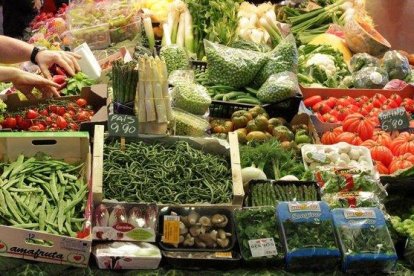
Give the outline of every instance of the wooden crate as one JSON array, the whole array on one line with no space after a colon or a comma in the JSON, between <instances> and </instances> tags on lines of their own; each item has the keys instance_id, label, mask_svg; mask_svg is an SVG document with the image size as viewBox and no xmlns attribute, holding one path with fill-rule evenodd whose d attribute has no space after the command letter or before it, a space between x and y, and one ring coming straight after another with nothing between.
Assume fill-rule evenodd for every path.
<instances>
[{"instance_id":1,"label":"wooden crate","mask_svg":"<svg viewBox=\"0 0 414 276\"><path fill-rule=\"evenodd\" d=\"M244 197L244 193L241 174L241 170L239 148L237 133L230 133L229 138L228 149L225 150L230 158L232 174L233 190L233 197L230 203L224 204L216 204L213 206L221 206L229 208L234 208L239 207L242 205ZM100 203L104 199L103 194L103 161L104 131L103 126L96 126L94 139L93 160L93 171L92 175L93 187L93 196L95 204ZM210 151L214 150L214 147L221 147L221 152L225 147L217 139L209 138L196 138L172 136L170 137L154 137L142 135L138 139L148 140L157 141L155 140L164 141L172 141L185 140L203 144ZM213 204L185 204L180 206L210 206Z\"/></svg>"}]
</instances>

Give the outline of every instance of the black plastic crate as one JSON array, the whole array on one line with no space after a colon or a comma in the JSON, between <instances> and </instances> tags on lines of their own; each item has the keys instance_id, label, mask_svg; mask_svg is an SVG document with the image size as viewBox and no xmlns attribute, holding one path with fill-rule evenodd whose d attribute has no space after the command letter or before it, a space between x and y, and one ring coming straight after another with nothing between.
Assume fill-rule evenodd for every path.
<instances>
[{"instance_id":1,"label":"black plastic crate","mask_svg":"<svg viewBox=\"0 0 414 276\"><path fill-rule=\"evenodd\" d=\"M130 115L134 115L134 102L127 103L123 104L116 102L113 103L114 114L121 114Z\"/></svg>"},{"instance_id":2,"label":"black plastic crate","mask_svg":"<svg viewBox=\"0 0 414 276\"><path fill-rule=\"evenodd\" d=\"M205 72L207 68L207 62L201 61L191 61L191 69L195 70L197 72Z\"/></svg>"},{"instance_id":3,"label":"black plastic crate","mask_svg":"<svg viewBox=\"0 0 414 276\"><path fill-rule=\"evenodd\" d=\"M297 95L288 99L278 102L279 103L265 104L261 105L266 111L270 117L284 117L287 121L291 121L298 112L299 106L303 98L301 94L297 94ZM256 105L251 104L237 103L233 102L221 101L213 100L210 109L210 116L220 118L231 118L231 116L235 111L242 110L247 110L254 107Z\"/></svg>"}]
</instances>

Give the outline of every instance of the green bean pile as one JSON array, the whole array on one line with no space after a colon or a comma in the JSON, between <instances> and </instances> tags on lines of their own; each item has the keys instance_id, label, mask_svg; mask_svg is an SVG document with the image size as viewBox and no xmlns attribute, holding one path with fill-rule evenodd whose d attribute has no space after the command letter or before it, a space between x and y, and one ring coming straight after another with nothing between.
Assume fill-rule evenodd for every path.
<instances>
[{"instance_id":1,"label":"green bean pile","mask_svg":"<svg viewBox=\"0 0 414 276\"><path fill-rule=\"evenodd\" d=\"M105 198L131 202L155 202L164 204L219 203L229 203L232 195L232 180L230 166L225 157L209 154L193 148L186 141L179 141L170 146L159 144L147 144L143 142L135 142L127 143L124 150L120 150L120 145L118 141L104 146L104 185L103 190Z\"/></svg>"},{"instance_id":2,"label":"green bean pile","mask_svg":"<svg viewBox=\"0 0 414 276\"><path fill-rule=\"evenodd\" d=\"M6 225L27 229L43 231L54 234L65 235L75 237L77 232L83 229L84 215L88 191L87 186L82 177L83 173L83 164L75 165L70 165L63 161L53 160L49 157L44 155L39 155L30 158L20 155L17 160L9 164L0 163L0 223Z\"/></svg>"}]
</instances>

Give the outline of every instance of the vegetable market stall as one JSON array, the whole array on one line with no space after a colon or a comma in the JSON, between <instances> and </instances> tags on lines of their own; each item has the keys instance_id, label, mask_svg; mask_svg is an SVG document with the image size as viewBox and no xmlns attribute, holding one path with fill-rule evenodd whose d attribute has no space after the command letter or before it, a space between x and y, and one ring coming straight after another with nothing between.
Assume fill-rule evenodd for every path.
<instances>
[{"instance_id":1,"label":"vegetable market stall","mask_svg":"<svg viewBox=\"0 0 414 276\"><path fill-rule=\"evenodd\" d=\"M10 137L3 149L15 157L0 164L0 228L26 234L33 252L45 252L49 248L71 252L59 262L66 265L47 264L0 257L0 274L89 275L164 275L221 274L330 275L393 273L411 275L413 247L412 172L414 168L412 122L414 101L412 55L396 49L378 32L362 1L339 0L287 1L282 4L263 3L255 4L240 0L212 1L177 0L149 1L75 1L54 15L40 15L33 21L30 42L52 48L74 48L85 41L93 51L82 45L82 72L71 78L60 67L52 66L53 80L65 87L60 93L72 102L28 101L9 84L3 84L8 93L0 136ZM79 180L83 176L66 156L76 151L69 142L62 146L60 139L86 135L66 131L84 130L85 124L89 126L92 155L85 161L92 178ZM15 143L28 140L33 130L40 141L56 140L57 144L29 144L27 148L58 149L63 154L52 154L53 159L18 149ZM10 239L0 237L0 255L10 251ZM25 68L37 72L36 67L26 63ZM88 268L68 268L66 264L84 266ZM25 251L24 258L29 259L32 251ZM90 93L98 90L99 99Z\"/></svg>"}]
</instances>

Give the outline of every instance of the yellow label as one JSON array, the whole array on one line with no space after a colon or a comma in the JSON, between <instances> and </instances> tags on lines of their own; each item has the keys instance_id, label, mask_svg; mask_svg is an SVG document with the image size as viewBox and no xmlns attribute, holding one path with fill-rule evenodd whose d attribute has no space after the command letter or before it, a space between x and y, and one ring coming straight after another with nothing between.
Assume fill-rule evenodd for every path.
<instances>
[{"instance_id":1,"label":"yellow label","mask_svg":"<svg viewBox=\"0 0 414 276\"><path fill-rule=\"evenodd\" d=\"M218 258L232 258L232 253L230 252L215 252L215 257Z\"/></svg>"},{"instance_id":2,"label":"yellow label","mask_svg":"<svg viewBox=\"0 0 414 276\"><path fill-rule=\"evenodd\" d=\"M179 244L180 231L179 226L180 228L179 220L180 220L178 216L164 216L163 235L163 242L169 244Z\"/></svg>"}]
</instances>

